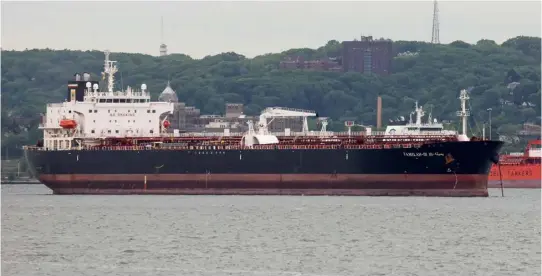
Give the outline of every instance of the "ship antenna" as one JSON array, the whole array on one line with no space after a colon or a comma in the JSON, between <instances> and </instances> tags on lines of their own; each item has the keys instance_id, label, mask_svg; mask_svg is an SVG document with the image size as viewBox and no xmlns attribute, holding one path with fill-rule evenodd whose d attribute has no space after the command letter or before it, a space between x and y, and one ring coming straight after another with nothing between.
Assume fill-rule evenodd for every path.
<instances>
[{"instance_id":1,"label":"ship antenna","mask_svg":"<svg viewBox=\"0 0 542 276\"><path fill-rule=\"evenodd\" d=\"M118 70L116 64L115 66L116 61L113 61L109 60L110 51L106 49L105 53L104 72L104 74L106 74L108 78L108 92L112 93L113 92L114 80L114 75Z\"/></svg>"},{"instance_id":2,"label":"ship antenna","mask_svg":"<svg viewBox=\"0 0 542 276\"><path fill-rule=\"evenodd\" d=\"M469 111L466 107L466 101L470 99L467 90L463 89L464 90L461 90L459 98L461 103L461 111L456 111L457 116L461 117L462 119L462 133L463 135L467 135L467 117L471 115Z\"/></svg>"}]
</instances>

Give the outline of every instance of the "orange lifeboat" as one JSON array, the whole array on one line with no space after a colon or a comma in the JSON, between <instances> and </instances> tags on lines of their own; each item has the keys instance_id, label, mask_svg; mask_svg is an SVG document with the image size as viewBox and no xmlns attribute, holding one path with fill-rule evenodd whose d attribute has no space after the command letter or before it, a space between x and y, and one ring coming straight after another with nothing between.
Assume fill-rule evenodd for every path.
<instances>
[{"instance_id":1,"label":"orange lifeboat","mask_svg":"<svg viewBox=\"0 0 542 276\"><path fill-rule=\"evenodd\" d=\"M72 129L76 127L77 125L76 121L71 119L64 119L60 121L60 127L67 129Z\"/></svg>"}]
</instances>

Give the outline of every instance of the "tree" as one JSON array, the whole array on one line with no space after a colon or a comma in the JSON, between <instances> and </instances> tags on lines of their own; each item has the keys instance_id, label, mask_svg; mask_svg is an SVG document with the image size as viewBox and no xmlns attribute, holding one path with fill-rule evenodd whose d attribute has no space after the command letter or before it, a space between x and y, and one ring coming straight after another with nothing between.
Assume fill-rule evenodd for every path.
<instances>
[{"instance_id":1,"label":"tree","mask_svg":"<svg viewBox=\"0 0 542 276\"><path fill-rule=\"evenodd\" d=\"M280 61L288 56L297 55L309 59L342 57L342 44L333 39L317 49L293 49L279 53L266 54L250 59L232 52L196 59L180 54L157 57L140 54L112 53L111 58L119 61L122 77L117 73L117 85L137 87L145 82L155 100L169 80L179 99L189 105L193 105L208 114L223 114L225 102L243 103L246 115L257 115L263 108L272 105L316 110L322 117L331 117L328 129L344 131L343 119L347 118L366 125L376 125L376 98L381 95L383 102L383 124L402 115L408 119L416 101L424 107L432 107L433 119L452 121L453 126L459 121L455 113L459 108L459 90L471 87L471 120L481 123L488 120L487 108L492 108L494 130L503 125L519 126L526 121L540 123L541 100L540 85L540 37L515 37L498 46L493 41L481 40L474 45L461 41L437 45L415 41L397 41L393 43L392 73L388 76L367 75L350 72L327 72L279 69ZM74 73L88 71L94 79L100 78L103 65L103 52L39 49L21 51L2 51L2 146L14 157L21 154L21 145L34 144L40 135L37 126L47 103L64 101L67 94L66 82L71 79ZM513 82L520 83L513 89L506 87ZM417 53L409 56L396 56L405 52Z\"/></svg>"}]
</instances>

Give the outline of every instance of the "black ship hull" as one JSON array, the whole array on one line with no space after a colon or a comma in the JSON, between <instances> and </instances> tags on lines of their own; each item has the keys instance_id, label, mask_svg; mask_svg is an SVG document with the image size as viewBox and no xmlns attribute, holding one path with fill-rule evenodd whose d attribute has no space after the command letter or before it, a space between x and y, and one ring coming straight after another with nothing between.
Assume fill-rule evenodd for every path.
<instances>
[{"instance_id":1,"label":"black ship hull","mask_svg":"<svg viewBox=\"0 0 542 276\"><path fill-rule=\"evenodd\" d=\"M398 196L411 195L434 196L488 196L488 175L492 162L496 161L502 143L495 141L472 141L468 142L446 142L427 144L417 148L361 149L223 149L210 148L194 150L182 149L152 149L142 150L126 149L74 150L48 151L35 148L26 148L25 155L32 171L40 181L56 194L187 194L304 195L377 195Z\"/></svg>"}]
</instances>

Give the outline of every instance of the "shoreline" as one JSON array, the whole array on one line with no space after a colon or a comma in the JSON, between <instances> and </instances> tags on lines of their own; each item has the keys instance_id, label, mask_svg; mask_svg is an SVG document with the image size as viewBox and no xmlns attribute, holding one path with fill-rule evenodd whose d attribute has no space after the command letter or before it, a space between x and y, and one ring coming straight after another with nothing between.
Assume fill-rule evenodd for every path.
<instances>
[{"instance_id":1,"label":"shoreline","mask_svg":"<svg viewBox=\"0 0 542 276\"><path fill-rule=\"evenodd\" d=\"M12 181L2 181L1 180L0 185L23 185L25 184L30 185L30 184L34 185L43 184L37 180L14 180Z\"/></svg>"}]
</instances>

